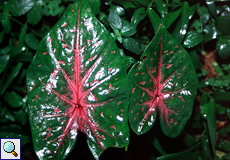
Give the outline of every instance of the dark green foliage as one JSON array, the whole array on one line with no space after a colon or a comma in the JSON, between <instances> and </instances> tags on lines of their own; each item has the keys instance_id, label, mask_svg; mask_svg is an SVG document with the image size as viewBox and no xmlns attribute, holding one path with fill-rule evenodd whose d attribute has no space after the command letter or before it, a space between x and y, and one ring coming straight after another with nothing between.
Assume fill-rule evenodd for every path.
<instances>
[{"instance_id":1,"label":"dark green foliage","mask_svg":"<svg viewBox=\"0 0 230 160\"><path fill-rule=\"evenodd\" d=\"M216 44L216 48L218 53L219 53L220 57L224 59L229 57L230 55L230 39L219 39Z\"/></svg>"},{"instance_id":2,"label":"dark green foliage","mask_svg":"<svg viewBox=\"0 0 230 160\"><path fill-rule=\"evenodd\" d=\"M112 121L101 118L98 109L99 116L94 115L89 109L89 117L98 122L105 132L97 131L95 135L103 133L106 140L101 139L106 148L111 147L102 154L100 159L128 159L137 160L141 159L162 160L178 159L187 160L230 160L230 143L229 139L230 133L230 43L230 6L228 1L206 0L185 1L179 0L103 0L86 0L95 16L87 15L95 21L99 21L106 27L102 27L107 39L116 47L116 57L106 56L102 58L105 64L97 63L100 67L106 69L106 62L120 61L115 65L123 74L120 78L131 80L130 75L138 64L148 61L146 52L154 52L156 45L151 44L156 35L159 28L172 35L175 43L184 51L188 52L185 64L189 64L190 68L194 75L199 77L198 91L195 95L196 85L194 85L192 98L188 99L188 110L181 108L181 112L187 113L186 117L180 115L172 117L182 124L180 128L170 127L162 121L161 114L154 115L154 123L146 127L146 134L138 136L131 132L130 137L128 130L137 127L131 119L138 116L143 112L136 112L135 116L126 112L126 110L136 107L132 102L124 101L123 108L118 109L119 105L113 100L107 112L116 115L117 113L124 117L124 125L119 126L116 133L106 127L117 120ZM2 0L0 4L0 90L0 138L21 138L22 153L22 159L37 159L35 152L40 148L46 147L44 138L45 134L39 137L41 144L33 149L32 134L36 137L36 133L30 130L35 126L29 124L29 117L33 100L26 89L26 76L28 71L30 75L37 73L49 79L50 73L46 74L53 66L46 62L51 59L42 59L44 67L41 74L36 67L28 69L29 65L38 63L37 58L32 62L36 52L42 50L48 50L43 39L50 32L50 28L62 28L56 24L61 18L69 5L80 0ZM102 148L94 148L95 142L88 138L89 150L84 139L80 134L74 149L75 140L66 139L73 151L67 159L95 159L103 152ZM132 84L127 84L124 79L125 85L116 84L118 99L125 99L122 95L128 96L132 91ZM111 96L103 99L100 94L99 88L110 86L109 82L92 92L100 102L110 100ZM106 133L119 135L120 130L128 140L112 138ZM170 101L164 104L176 106L184 101ZM122 149L113 149L118 144L126 147L127 152ZM68 37L74 36L68 30L65 37L69 43ZM143 82L147 76L138 77L137 81ZM43 113L40 107L34 109L36 113ZM67 19L74 23L78 17ZM129 115L131 127L126 124ZM87 33L81 36L85 41ZM181 56L179 53L175 56L180 60ZM152 50L148 49L150 45L154 46ZM157 57L155 66L159 66ZM94 153L94 157L90 154L90 150ZM56 122L53 127L60 125ZM67 86L62 82L60 86ZM134 97L140 99L142 95ZM56 40L54 46L58 47ZM73 73L68 69L68 74ZM47 92L43 97L48 97ZM174 60L172 64L178 64ZM192 77L190 81L195 81ZM65 54L64 49L61 53ZM60 150L65 151L64 147ZM120 109L123 109L123 114Z\"/></svg>"},{"instance_id":3,"label":"dark green foliage","mask_svg":"<svg viewBox=\"0 0 230 160\"><path fill-rule=\"evenodd\" d=\"M35 4L35 0L19 0L15 2L14 2L13 6L12 4L11 11L12 15L16 16L20 16L26 13L31 10L31 9L34 5Z\"/></svg>"},{"instance_id":4,"label":"dark green foliage","mask_svg":"<svg viewBox=\"0 0 230 160\"><path fill-rule=\"evenodd\" d=\"M37 1L33 7L27 15L27 19L30 24L34 25L39 24L37 23L41 20L42 16L42 1Z\"/></svg>"}]
</instances>

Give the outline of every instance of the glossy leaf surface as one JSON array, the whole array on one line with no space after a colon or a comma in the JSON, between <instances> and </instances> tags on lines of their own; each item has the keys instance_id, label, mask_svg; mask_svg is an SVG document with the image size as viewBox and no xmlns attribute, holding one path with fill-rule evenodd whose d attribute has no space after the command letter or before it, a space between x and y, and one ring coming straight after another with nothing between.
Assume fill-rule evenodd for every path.
<instances>
[{"instance_id":1,"label":"glossy leaf surface","mask_svg":"<svg viewBox=\"0 0 230 160\"><path fill-rule=\"evenodd\" d=\"M204 28L204 34L205 32L204 38L204 42L210 41L210 40L218 38L221 34L218 30L217 30L215 25L205 25Z\"/></svg>"},{"instance_id":2,"label":"glossy leaf surface","mask_svg":"<svg viewBox=\"0 0 230 160\"><path fill-rule=\"evenodd\" d=\"M216 18L217 16L216 9L215 5L214 0L206 0L206 3L212 15Z\"/></svg>"},{"instance_id":3,"label":"glossy leaf surface","mask_svg":"<svg viewBox=\"0 0 230 160\"><path fill-rule=\"evenodd\" d=\"M6 68L9 61L10 57L9 55L1 55L0 58L1 63L0 64L0 73L2 73L5 69Z\"/></svg>"},{"instance_id":4,"label":"glossy leaf surface","mask_svg":"<svg viewBox=\"0 0 230 160\"><path fill-rule=\"evenodd\" d=\"M207 23L210 17L210 15L207 7L203 6L202 6L198 8L197 12L199 15L200 16L200 20L203 26Z\"/></svg>"},{"instance_id":5,"label":"glossy leaf surface","mask_svg":"<svg viewBox=\"0 0 230 160\"><path fill-rule=\"evenodd\" d=\"M122 27L122 21L116 10L111 10L110 14L109 15L109 20L110 26L114 29L118 29L119 31Z\"/></svg>"},{"instance_id":6,"label":"glossy leaf surface","mask_svg":"<svg viewBox=\"0 0 230 160\"><path fill-rule=\"evenodd\" d=\"M10 33L11 28L10 13L10 9L13 3L13 1L9 1L11 0L7 1L6 4L5 2L3 7L2 10L4 14L4 17L2 19L2 26L4 30L6 33Z\"/></svg>"},{"instance_id":7,"label":"glossy leaf surface","mask_svg":"<svg viewBox=\"0 0 230 160\"><path fill-rule=\"evenodd\" d=\"M171 15L170 13L167 19L164 23L166 30L169 26L170 28L170 26L179 16L181 12L181 8L175 11L171 12Z\"/></svg>"},{"instance_id":8,"label":"glossy leaf surface","mask_svg":"<svg viewBox=\"0 0 230 160\"><path fill-rule=\"evenodd\" d=\"M140 52L140 50L139 45L137 41L134 39L130 37L126 37L122 39L122 43L125 48L130 51L138 55L142 54Z\"/></svg>"},{"instance_id":9,"label":"glossy leaf surface","mask_svg":"<svg viewBox=\"0 0 230 160\"><path fill-rule=\"evenodd\" d=\"M191 59L186 51L170 34L170 33L161 26L155 36L141 56L142 60L134 65L131 69L128 75L132 89L130 104L129 117L131 128L138 134L142 134L146 132L151 128L159 113L161 128L166 135L170 137L175 137L179 135L187 121L190 117L192 112L194 98L196 94L198 80Z\"/></svg>"},{"instance_id":10,"label":"glossy leaf surface","mask_svg":"<svg viewBox=\"0 0 230 160\"><path fill-rule=\"evenodd\" d=\"M122 36L131 36L136 33L136 26L129 23L125 23L127 24L124 24L120 32Z\"/></svg>"},{"instance_id":11,"label":"glossy leaf surface","mask_svg":"<svg viewBox=\"0 0 230 160\"><path fill-rule=\"evenodd\" d=\"M164 0L159 0L155 1L156 8L159 13L160 13L162 21L165 22L166 18L167 20L168 14L168 7L165 2L162 1Z\"/></svg>"},{"instance_id":12,"label":"glossy leaf surface","mask_svg":"<svg viewBox=\"0 0 230 160\"><path fill-rule=\"evenodd\" d=\"M42 1L40 0L38 1L37 1L33 7L27 15L28 22L33 25L39 24L37 23L41 20L42 16Z\"/></svg>"},{"instance_id":13,"label":"glossy leaf surface","mask_svg":"<svg viewBox=\"0 0 230 160\"><path fill-rule=\"evenodd\" d=\"M222 35L226 36L230 35L230 26L229 28L230 24L230 16L221 16L219 17L218 17L216 21L216 25L217 29L221 32Z\"/></svg>"},{"instance_id":14,"label":"glossy leaf surface","mask_svg":"<svg viewBox=\"0 0 230 160\"><path fill-rule=\"evenodd\" d=\"M164 25L163 24L163 22L162 21L156 12L155 12L151 7L148 12L148 16L152 24L154 31L157 32L160 24Z\"/></svg>"},{"instance_id":15,"label":"glossy leaf surface","mask_svg":"<svg viewBox=\"0 0 230 160\"><path fill-rule=\"evenodd\" d=\"M224 59L229 57L230 55L230 39L219 39L216 44L216 49L220 57Z\"/></svg>"},{"instance_id":16,"label":"glossy leaf surface","mask_svg":"<svg viewBox=\"0 0 230 160\"><path fill-rule=\"evenodd\" d=\"M134 12L132 17L131 22L133 25L138 25L140 21L144 19L145 18L147 14L145 12L145 8L143 7L141 7L137 9L136 8L135 12Z\"/></svg>"},{"instance_id":17,"label":"glossy leaf surface","mask_svg":"<svg viewBox=\"0 0 230 160\"><path fill-rule=\"evenodd\" d=\"M206 130L203 132L205 133L201 138L202 153L202 158L207 160L211 159L211 153L210 155L211 152L209 144L210 143L207 135L206 134Z\"/></svg>"},{"instance_id":18,"label":"glossy leaf surface","mask_svg":"<svg viewBox=\"0 0 230 160\"><path fill-rule=\"evenodd\" d=\"M185 39L183 43L183 46L187 48L191 48L199 44L203 41L203 35L198 33L197 31L190 31L186 34Z\"/></svg>"},{"instance_id":19,"label":"glossy leaf surface","mask_svg":"<svg viewBox=\"0 0 230 160\"><path fill-rule=\"evenodd\" d=\"M128 82L126 76L127 67L120 54L115 42L103 25L97 20L88 5L86 1L80 1L68 7L62 18L57 23L42 40L37 51L37 53L28 70L27 80L29 115L32 132L34 147L38 157L41 159L63 159L71 152L77 139L77 134L80 131L86 134L89 147L96 160L106 148L113 147L127 147L129 140L129 131L127 119L128 106L129 102L128 100L129 94L127 90Z\"/></svg>"},{"instance_id":20,"label":"glossy leaf surface","mask_svg":"<svg viewBox=\"0 0 230 160\"><path fill-rule=\"evenodd\" d=\"M191 19L196 11L197 11L198 7L199 7L199 3L197 3L195 4L189 8L189 19Z\"/></svg>"},{"instance_id":21,"label":"glossy leaf surface","mask_svg":"<svg viewBox=\"0 0 230 160\"><path fill-rule=\"evenodd\" d=\"M189 13L188 11L190 10L189 5L187 2L185 2L182 8L181 15L181 17L175 28L172 33L172 34L177 41L181 43L183 40L187 32L188 25L189 21Z\"/></svg>"},{"instance_id":22,"label":"glossy leaf surface","mask_svg":"<svg viewBox=\"0 0 230 160\"><path fill-rule=\"evenodd\" d=\"M31 10L31 9L34 5L36 1L34 0L19 0L15 2L11 8L11 13L15 16L20 16L26 13Z\"/></svg>"}]
</instances>

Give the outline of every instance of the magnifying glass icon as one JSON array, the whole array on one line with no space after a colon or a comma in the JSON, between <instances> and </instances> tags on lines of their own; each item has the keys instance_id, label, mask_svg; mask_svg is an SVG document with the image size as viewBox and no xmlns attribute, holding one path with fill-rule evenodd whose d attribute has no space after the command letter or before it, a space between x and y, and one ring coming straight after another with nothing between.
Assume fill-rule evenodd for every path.
<instances>
[{"instance_id":1,"label":"magnifying glass icon","mask_svg":"<svg viewBox=\"0 0 230 160\"><path fill-rule=\"evenodd\" d=\"M4 143L3 147L4 151L8 153L12 153L16 158L18 155L14 150L15 150L15 146L13 142L9 141L8 141Z\"/></svg>"}]
</instances>

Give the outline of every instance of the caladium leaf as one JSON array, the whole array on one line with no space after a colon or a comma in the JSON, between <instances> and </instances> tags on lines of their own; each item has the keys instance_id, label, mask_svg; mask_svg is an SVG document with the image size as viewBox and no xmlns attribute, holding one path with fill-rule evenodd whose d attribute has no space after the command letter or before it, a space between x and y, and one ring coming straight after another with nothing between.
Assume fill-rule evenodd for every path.
<instances>
[{"instance_id":1,"label":"caladium leaf","mask_svg":"<svg viewBox=\"0 0 230 160\"><path fill-rule=\"evenodd\" d=\"M175 137L179 135L187 121L191 115L193 106L193 101L196 94L198 81L194 67L188 53L186 51L170 34L167 30L160 26L159 30L144 52L141 57L142 60L134 65L130 70L128 75L132 89L130 104L129 117L131 128L138 134L142 134L148 131L153 125L159 113L161 128L166 135L170 137Z\"/></svg>"},{"instance_id":2,"label":"caladium leaf","mask_svg":"<svg viewBox=\"0 0 230 160\"><path fill-rule=\"evenodd\" d=\"M87 141L90 149L96 160L104 150L109 147L127 147L129 140L128 114L129 94L127 89L128 83L126 76L127 66L121 56L115 42L106 29L94 16L86 1L80 0L68 8L62 17L41 41L34 59L28 69L27 80L29 117L32 130L32 134L34 146L37 156L41 159L63 159L71 152L77 139L77 135L79 131L84 132L87 136Z\"/></svg>"}]
</instances>

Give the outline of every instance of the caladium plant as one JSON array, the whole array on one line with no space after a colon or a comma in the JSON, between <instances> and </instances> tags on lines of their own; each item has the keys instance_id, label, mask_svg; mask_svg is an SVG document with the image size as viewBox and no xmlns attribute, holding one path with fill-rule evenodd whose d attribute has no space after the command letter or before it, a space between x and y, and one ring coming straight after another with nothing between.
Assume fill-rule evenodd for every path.
<instances>
[{"instance_id":1,"label":"caladium plant","mask_svg":"<svg viewBox=\"0 0 230 160\"><path fill-rule=\"evenodd\" d=\"M149 44L141 57L141 61L137 62L130 70L128 75L132 89L131 94L129 116L129 121L132 129L138 134L146 133L153 125L159 113L161 128L166 135L170 137L175 137L179 135L192 113L193 103L197 90L198 79L193 65L189 55L186 51L170 34L167 30L160 26L160 27L152 41Z\"/></svg>"},{"instance_id":2,"label":"caladium plant","mask_svg":"<svg viewBox=\"0 0 230 160\"><path fill-rule=\"evenodd\" d=\"M86 1L80 0L69 6L66 11L57 23L47 34L41 41L35 57L29 67L27 77L28 102L30 123L31 125L34 148L39 159L63 159L71 152L77 139L78 132L80 131L86 134L88 145L96 160L106 148L113 147L127 147L129 142L128 111L129 99L128 81L126 77L127 67L120 54L116 44L110 34L102 24L96 19Z\"/></svg>"}]
</instances>

